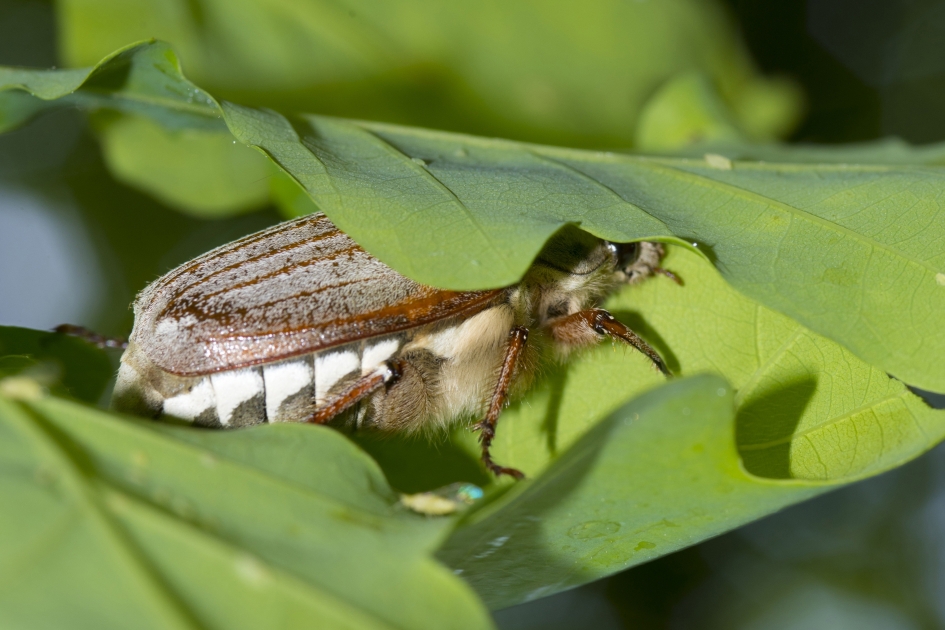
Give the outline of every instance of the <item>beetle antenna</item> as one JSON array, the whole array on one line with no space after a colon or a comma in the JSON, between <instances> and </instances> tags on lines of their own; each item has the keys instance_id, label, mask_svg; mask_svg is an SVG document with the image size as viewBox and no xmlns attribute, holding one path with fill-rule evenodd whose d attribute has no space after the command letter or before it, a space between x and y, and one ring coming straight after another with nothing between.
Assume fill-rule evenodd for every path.
<instances>
[{"instance_id":1,"label":"beetle antenna","mask_svg":"<svg viewBox=\"0 0 945 630\"><path fill-rule=\"evenodd\" d=\"M54 328L54 332L80 338L102 349L111 348L127 349L128 343L127 339L106 337L94 332L84 327L70 324L63 324Z\"/></svg>"}]
</instances>

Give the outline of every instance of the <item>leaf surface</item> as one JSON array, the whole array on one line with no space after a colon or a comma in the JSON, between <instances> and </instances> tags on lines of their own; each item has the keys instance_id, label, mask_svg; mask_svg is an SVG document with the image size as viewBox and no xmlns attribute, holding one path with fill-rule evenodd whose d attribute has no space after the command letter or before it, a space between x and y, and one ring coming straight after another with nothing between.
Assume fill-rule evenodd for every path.
<instances>
[{"instance_id":1,"label":"leaf surface","mask_svg":"<svg viewBox=\"0 0 945 630\"><path fill-rule=\"evenodd\" d=\"M851 352L780 314L751 301L729 287L704 259L688 250L674 247L665 259L665 265L686 280L683 288L662 277L622 290L605 304L612 313L642 335L661 353L674 374L686 376L709 372L724 376L735 388L737 446L748 470L758 476L819 481L855 479L895 467L945 439L945 412L929 407L900 382L853 356ZM549 369L528 399L504 411L492 450L497 460L536 476L602 418L634 396L653 388L664 380L641 354L623 345L604 343L563 366Z\"/></svg>"},{"instance_id":2,"label":"leaf surface","mask_svg":"<svg viewBox=\"0 0 945 630\"><path fill-rule=\"evenodd\" d=\"M461 583L426 555L449 523L425 519L403 511L374 463L335 431L295 425L224 434L123 419L51 397L17 403L0 398L1 464L6 471L0 484L4 507L0 521L4 544L0 544L0 618L9 626L127 627L129 620L141 618L156 627L235 628L280 624L293 627L435 628L446 618L457 627L490 627L488 616Z\"/></svg>"},{"instance_id":3,"label":"leaf surface","mask_svg":"<svg viewBox=\"0 0 945 630\"><path fill-rule=\"evenodd\" d=\"M728 378L726 406L718 407L711 397L686 400L684 393L700 375L654 388L664 380L638 351L605 343L546 373L534 392L502 414L493 447L495 461L523 470L531 480L514 486L495 502L473 513L453 534L439 554L466 578L492 607L504 607L596 579L714 535L717 527L732 528L828 488L894 468L926 451L945 437L945 411L932 409L899 382L853 356L849 351L735 292L704 259L687 249L673 248L664 263L686 281L682 288L662 277L625 289L608 301L607 308L656 346L676 374L684 376L710 371ZM594 448L614 455L593 457L593 463L575 464L576 453ZM636 412L641 418L618 430ZM692 419L671 401L698 415ZM577 544L573 539L582 535L593 541ZM584 471L563 473L569 465ZM466 446L475 453L476 445L471 438ZM529 568L537 565L546 568L536 574ZM645 404L661 410L639 411ZM559 508L554 497L567 496Z\"/></svg>"},{"instance_id":4,"label":"leaf surface","mask_svg":"<svg viewBox=\"0 0 945 630\"><path fill-rule=\"evenodd\" d=\"M945 365L935 359L945 348L945 247L945 209L942 204L945 168L923 165L850 165L739 163L732 169L704 160L597 154L318 117L289 120L277 115L224 104L228 125L243 142L263 148L280 166L297 179L336 224L385 262L423 283L466 289L500 286L517 281L549 236L566 224L575 223L599 237L616 242L651 239L696 243L716 264L727 281L748 296L851 348L858 356L915 385L933 390L945 388Z\"/></svg>"},{"instance_id":5,"label":"leaf surface","mask_svg":"<svg viewBox=\"0 0 945 630\"><path fill-rule=\"evenodd\" d=\"M942 207L945 167L923 164L821 164L738 162L596 153L315 116L287 118L276 113L225 103L222 110L228 127L242 143L260 148L301 185L336 224L383 261L420 282L455 289L474 289L507 285L519 278L550 235L570 222L613 242L647 239L697 243L730 283L744 294L853 350L856 355L917 387L945 392L945 364L937 359L945 352L945 212ZM113 99L117 108L145 105L141 113L159 109L166 100L172 101L164 113L176 125L195 117L205 122L214 120L208 98L180 76L174 56L163 44L146 44L117 53L88 76L117 77L122 71L130 78L106 91L92 80L89 98L102 107ZM56 74L45 77L37 70L28 82L15 77L0 85L0 91L28 85L30 90L55 95L64 90Z\"/></svg>"},{"instance_id":6,"label":"leaf surface","mask_svg":"<svg viewBox=\"0 0 945 630\"><path fill-rule=\"evenodd\" d=\"M733 443L733 389L719 377L705 375L676 381L634 399L592 428L536 479L519 483L497 501L473 513L440 550L439 556L469 582L492 608L500 608L552 594L663 555L824 491L826 486L775 482L754 478L742 469Z\"/></svg>"},{"instance_id":7,"label":"leaf surface","mask_svg":"<svg viewBox=\"0 0 945 630\"><path fill-rule=\"evenodd\" d=\"M89 403L98 403L113 375L112 365L105 352L82 340L66 335L11 326L0 326L0 378L20 375L40 382L59 394L64 394Z\"/></svg>"}]
</instances>

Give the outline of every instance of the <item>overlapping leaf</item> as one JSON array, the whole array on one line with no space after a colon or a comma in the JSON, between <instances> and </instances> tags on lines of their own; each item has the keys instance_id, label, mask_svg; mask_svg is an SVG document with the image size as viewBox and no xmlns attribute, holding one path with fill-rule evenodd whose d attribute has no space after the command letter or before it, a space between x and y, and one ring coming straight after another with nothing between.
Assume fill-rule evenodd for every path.
<instances>
[{"instance_id":1,"label":"overlapping leaf","mask_svg":"<svg viewBox=\"0 0 945 630\"><path fill-rule=\"evenodd\" d=\"M662 278L622 291L607 304L611 311L645 335L661 351L673 371L684 376L710 371L725 376L732 385L711 380L670 384L627 403L634 395L655 388L663 379L639 353L606 344L549 373L530 397L503 413L493 450L496 460L522 469L535 481L522 483L463 523L439 552L493 607L511 605L589 581L693 543L834 486L886 470L920 454L945 437L945 411L931 409L903 385L836 344L738 294L698 255L677 247L665 262L686 281L684 288Z\"/></svg>"},{"instance_id":2,"label":"overlapping leaf","mask_svg":"<svg viewBox=\"0 0 945 630\"><path fill-rule=\"evenodd\" d=\"M708 253L728 281L745 294L848 346L860 357L911 383L932 390L945 388L945 367L935 359L945 348L945 247L945 210L941 203L945 169L928 166L871 166L741 163L729 170L707 161L594 154L314 117L289 122L282 117L226 105L228 123L242 141L264 148L285 170L295 176L336 223L386 262L422 282L461 289L510 284L522 273L547 237L570 221L600 237L616 241L650 238L693 240Z\"/></svg>"},{"instance_id":3,"label":"overlapping leaf","mask_svg":"<svg viewBox=\"0 0 945 630\"><path fill-rule=\"evenodd\" d=\"M735 388L737 447L749 471L758 476L826 481L851 480L895 467L945 439L945 411L931 409L902 383L852 355L847 349L734 292L704 260L687 249L673 248L665 263L686 280L683 288L662 277L621 292L606 304L614 314L651 340L675 373L686 376L706 372L723 375ZM606 344L581 359L550 371L527 401L506 411L493 449L497 458L537 475L596 422L633 396L654 387L663 380L640 354L623 347L610 348Z\"/></svg>"},{"instance_id":4,"label":"overlapping leaf","mask_svg":"<svg viewBox=\"0 0 945 630\"><path fill-rule=\"evenodd\" d=\"M168 42L186 59L188 74L220 98L283 111L301 110L577 146L625 146L672 126L674 137L718 138L715 121L689 114L645 122L642 113L671 111L663 95L651 96L655 86L695 72L705 79L709 98L725 121L735 125L738 138L770 139L781 136L795 123L800 109L798 90L787 81L763 79L754 71L731 26L713 2L674 0L652 5L595 0L544 6L539 20L532 11L507 2L480 4L372 1L368 7L359 2L203 1L199 6L174 0L127 2L111 0L69 0L57 4L61 51L66 64L76 66L91 65L127 42L154 36ZM226 134L177 132L148 127L147 121L119 116L124 120L96 126L107 162L115 175L185 212L202 216L219 216L263 205L264 174L246 172L266 165L242 146L230 146ZM146 146L131 137L145 134L152 140Z\"/></svg>"},{"instance_id":5,"label":"overlapping leaf","mask_svg":"<svg viewBox=\"0 0 945 630\"><path fill-rule=\"evenodd\" d=\"M504 605L587 581L703 538L820 491L820 481L846 481L897 465L942 439L942 421L883 371L941 391L945 286L941 199L945 176L934 155L877 165L735 164L726 159L649 158L584 152L312 116L295 118L197 98L165 46L152 44L124 51L85 76L11 73L0 89L18 88L84 105L132 111L187 129L195 117L218 130L220 110L235 137L266 152L342 227L383 260L419 280L452 287L498 286L516 280L549 235L571 222L613 241L650 238L697 243L729 282L758 302L733 292L699 256L677 248L667 262L688 282L682 289L661 278L619 296L610 306L643 333L682 375L709 369L724 374L736 389L709 379L672 384L627 407L651 419L623 426L621 411L595 429L598 420L660 380L639 355L599 348L565 370L550 374L546 386L503 418L495 455L537 477L475 515L440 551L494 605ZM46 401L9 416L35 422L42 445L47 438L94 481L80 486L147 558L169 593L142 591L127 600L171 624L204 615L225 626L234 610L174 596L200 572L172 573L182 557L200 557L209 573L233 560L247 576L270 576L286 615L298 605L343 619L349 608L331 608L341 586L370 579L349 566L326 585L313 567L342 565L342 549L387 553L375 538L356 527L331 538L337 547L324 547L320 532L335 532L333 516L276 505L263 513L247 512L246 492L279 502L312 479L327 480L320 492L367 510L385 541L420 558L436 544L437 535L416 537L416 524L400 529L379 476L363 474L363 455L349 448L342 457L313 458L339 466L328 473L290 456L285 470L281 461L294 446L274 433L200 434L170 428L164 436L133 425L119 430L104 416ZM403 585L427 594L426 579L463 600L433 565L418 560ZM149 577L115 550L104 553L125 588ZM159 460L175 471L156 488L141 471ZM8 490L46 515L31 482ZM393 600L352 603L376 618ZM94 523L85 546L94 549L111 535ZM205 471L197 454L210 452L226 474ZM223 532L197 518L197 505L228 526ZM752 473L788 481L759 480L740 469L736 445ZM41 447L18 448L3 455L12 462ZM278 179L287 205L296 205L291 186ZM312 582L327 592L300 603ZM37 525L13 520L9 527L21 534ZM397 609L412 624L420 611ZM848 346L871 367L819 333ZM209 480L212 497L193 487ZM304 447L318 453L325 444L313 442ZM308 526L292 529L303 512ZM298 540L310 555L295 553Z\"/></svg>"},{"instance_id":6,"label":"overlapping leaf","mask_svg":"<svg viewBox=\"0 0 945 630\"><path fill-rule=\"evenodd\" d=\"M732 389L719 377L702 376L678 381L641 396L592 428L533 482L522 482L497 502L472 515L439 552L439 556L470 582L491 607L502 607L534 599L575 586L678 549L825 490L824 486L764 481L747 474L739 464L732 433Z\"/></svg>"},{"instance_id":7,"label":"overlapping leaf","mask_svg":"<svg viewBox=\"0 0 945 630\"><path fill-rule=\"evenodd\" d=\"M0 461L5 473L0 478L4 507L0 514L0 621L9 627L125 628L132 619L157 628L246 628L263 626L360 628L489 627L488 617L462 584L426 555L442 536L444 521L431 521L405 512L371 460L334 431L298 425L222 434L170 427L121 418L44 396L19 403L0 397Z\"/></svg>"},{"instance_id":8,"label":"overlapping leaf","mask_svg":"<svg viewBox=\"0 0 945 630\"><path fill-rule=\"evenodd\" d=\"M517 280L546 239L563 225L572 222L601 237L618 241L646 238L698 242L731 284L743 293L852 349L856 355L919 387L945 391L945 325L945 225L941 194L945 186L945 168L927 165L851 165L736 163L663 157L659 158L585 152L313 116L289 119L277 114L225 103L223 113L232 133L243 143L260 148L304 187L323 211L371 252L403 273L424 283L463 289L500 286ZM139 90L149 113L169 99L168 115L177 125L192 118L213 122L205 93L199 93L178 73L171 52L162 44L146 44L117 54L90 73L90 96L83 87L70 98L127 108ZM25 86L35 94L55 95L77 85L78 77L34 73L25 79L14 72L0 90ZM113 83L124 72L129 78L125 83Z\"/></svg>"}]
</instances>

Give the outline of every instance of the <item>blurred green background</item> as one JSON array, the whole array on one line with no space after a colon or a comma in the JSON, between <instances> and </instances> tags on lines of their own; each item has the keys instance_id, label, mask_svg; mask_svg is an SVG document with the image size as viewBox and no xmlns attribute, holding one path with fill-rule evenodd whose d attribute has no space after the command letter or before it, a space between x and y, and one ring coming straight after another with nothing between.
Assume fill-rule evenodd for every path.
<instances>
[{"instance_id":1,"label":"blurred green background","mask_svg":"<svg viewBox=\"0 0 945 630\"><path fill-rule=\"evenodd\" d=\"M176 45L190 77L213 94L244 103L390 121L581 147L660 149L695 141L768 140L783 137L800 142L845 143L896 135L916 143L945 140L945 2L928 0L863 0L683 2L603 2L579 24L536 18L535 3L518 2L497 21L498 3L482 3L467 14L417 10L418 3L383 3L384 11L306 13L307 2L280 3L288 9L273 22L257 19L252 36L221 28L221 3L64 1L0 0L0 64L42 67L93 63L112 49L150 35L169 39ZM945 450L941 447L903 468L812 501L716 539L585 587L496 613L501 628L939 628L945 624ZM280 210L267 204L269 173L264 169L230 187L225 201L178 211L208 192L200 189L175 200L162 192L185 184L174 171L155 173L146 156L133 159L121 151L149 132L100 115L92 123L80 112L63 108L0 138L0 323L47 329L64 321L85 324L107 334L126 335L131 326L130 303L136 291L172 267L208 249L281 220ZM279 38L280 20L298 23L298 40ZM384 31L388 24L413 25L399 40ZM70 30L57 31L57 8L69 17ZM313 32L321 48L297 55ZM184 18L159 7L190 7ZM253 1L231 5L252 15ZM347 30L357 17L370 27ZM521 81L522 68L534 79Z\"/></svg>"}]
</instances>

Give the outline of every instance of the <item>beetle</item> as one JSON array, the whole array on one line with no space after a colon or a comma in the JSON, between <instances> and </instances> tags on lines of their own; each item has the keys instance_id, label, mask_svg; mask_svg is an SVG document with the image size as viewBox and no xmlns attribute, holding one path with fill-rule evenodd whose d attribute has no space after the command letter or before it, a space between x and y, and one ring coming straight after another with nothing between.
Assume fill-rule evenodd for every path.
<instances>
[{"instance_id":1,"label":"beetle","mask_svg":"<svg viewBox=\"0 0 945 630\"><path fill-rule=\"evenodd\" d=\"M657 369L669 376L662 358L641 338L598 305L619 284L633 284L658 272L679 281L659 266L664 250L658 242L615 244L567 227L549 241L520 282L500 290L452 291L424 286L404 277L362 249L323 214L311 214L243 238L213 250L173 270L146 287L134 302L135 324L121 360L112 408L153 417L167 414L207 427L231 427L290 421L338 424L356 429L411 433L443 429L458 421L476 419L484 465L495 474L522 478L522 472L494 463L490 450L500 412L509 399L529 387L544 348L561 357L608 336L627 343L646 355Z\"/></svg>"}]
</instances>

